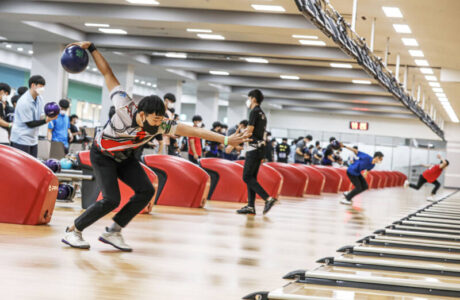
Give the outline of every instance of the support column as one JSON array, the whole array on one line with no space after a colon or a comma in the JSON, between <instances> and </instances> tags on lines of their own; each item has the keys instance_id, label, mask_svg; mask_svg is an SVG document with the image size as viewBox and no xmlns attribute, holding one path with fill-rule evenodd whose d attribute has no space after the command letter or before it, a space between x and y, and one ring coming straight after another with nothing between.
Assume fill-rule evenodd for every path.
<instances>
[{"instance_id":1,"label":"support column","mask_svg":"<svg viewBox=\"0 0 460 300\"><path fill-rule=\"evenodd\" d=\"M358 0L353 0L352 18L352 20L351 29L356 32L356 26L357 10L357 4Z\"/></svg>"},{"instance_id":2,"label":"support column","mask_svg":"<svg viewBox=\"0 0 460 300\"><path fill-rule=\"evenodd\" d=\"M375 32L375 30L376 18L373 18L371 30L370 45L370 49L373 53L374 48Z\"/></svg>"},{"instance_id":3,"label":"support column","mask_svg":"<svg viewBox=\"0 0 460 300\"><path fill-rule=\"evenodd\" d=\"M218 91L207 91L197 90L197 100L195 112L196 115L201 115L203 119L203 123L205 124L207 128L211 128L212 123L218 120L218 105L219 101L218 96Z\"/></svg>"},{"instance_id":4,"label":"support column","mask_svg":"<svg viewBox=\"0 0 460 300\"><path fill-rule=\"evenodd\" d=\"M400 55L401 54L397 53L396 61L395 76L398 82L400 82L400 77L399 79L400 71Z\"/></svg>"},{"instance_id":5,"label":"support column","mask_svg":"<svg viewBox=\"0 0 460 300\"><path fill-rule=\"evenodd\" d=\"M111 67L120 84L127 93L131 98L133 95L134 79L134 66L130 65L122 64L112 64ZM110 97L109 92L104 81L102 96L100 117L99 121L101 125L107 123L109 110L112 104Z\"/></svg>"},{"instance_id":6,"label":"support column","mask_svg":"<svg viewBox=\"0 0 460 300\"><path fill-rule=\"evenodd\" d=\"M34 53L32 59L31 76L40 75L45 78L46 82L45 91L42 96L45 103L52 102L58 102L67 95L68 79L68 73L61 67L60 60L61 56L64 49L64 45L55 43L33 43L33 49ZM47 126L40 126L39 135L46 136L47 132Z\"/></svg>"},{"instance_id":7,"label":"support column","mask_svg":"<svg viewBox=\"0 0 460 300\"><path fill-rule=\"evenodd\" d=\"M163 99L163 97L166 93L170 93L174 94L176 98L176 102L174 106L176 114L180 115L181 110L182 88L182 81L163 79L157 79L157 95Z\"/></svg>"},{"instance_id":8,"label":"support column","mask_svg":"<svg viewBox=\"0 0 460 300\"><path fill-rule=\"evenodd\" d=\"M229 127L238 124L241 120L246 119L247 119L248 110L245 101L233 100L229 100L229 103L227 113L228 123Z\"/></svg>"}]
</instances>

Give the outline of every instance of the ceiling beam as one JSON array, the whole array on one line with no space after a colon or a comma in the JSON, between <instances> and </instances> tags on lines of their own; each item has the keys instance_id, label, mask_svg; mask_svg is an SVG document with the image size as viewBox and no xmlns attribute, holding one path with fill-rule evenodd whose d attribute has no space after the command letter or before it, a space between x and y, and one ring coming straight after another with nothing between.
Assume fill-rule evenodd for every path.
<instances>
[{"instance_id":1,"label":"ceiling beam","mask_svg":"<svg viewBox=\"0 0 460 300\"><path fill-rule=\"evenodd\" d=\"M284 106L281 108L270 108L270 110L284 110L300 112L323 113L329 114L348 115L363 117L364 116L375 116L392 118L409 119L416 119L416 116L412 114L404 114L390 113L368 112L356 111L337 109L339 110L329 109L325 109L315 108L296 106Z\"/></svg>"},{"instance_id":2,"label":"ceiling beam","mask_svg":"<svg viewBox=\"0 0 460 300\"><path fill-rule=\"evenodd\" d=\"M304 76L315 76L332 77L352 79L363 78L370 78L362 69L341 69L335 68L287 64L271 63L267 64L249 63L245 61L229 61L197 59L183 59L161 58L152 58L151 63L152 65L165 67L174 67L196 71L223 70L230 72L247 72L273 74L284 74Z\"/></svg>"},{"instance_id":3,"label":"ceiling beam","mask_svg":"<svg viewBox=\"0 0 460 300\"><path fill-rule=\"evenodd\" d=\"M238 11L164 7L153 6L124 5L104 3L84 3L37 1L28 2L25 6L24 1L0 1L0 14L10 14L25 15L29 19L35 16L51 17L47 20L62 21L78 20L80 22L92 20L105 21L111 21L121 23L128 23L135 24L141 22L145 25L153 21L166 23L189 23L216 24L242 26L252 26L278 28L309 29L313 29L317 30L315 26L309 23L305 23L303 16L299 14L289 14L263 13Z\"/></svg>"},{"instance_id":4,"label":"ceiling beam","mask_svg":"<svg viewBox=\"0 0 460 300\"><path fill-rule=\"evenodd\" d=\"M275 78L244 76L225 76L203 75L198 75L197 79L199 80L233 86L247 86L255 88L273 88L284 89L301 90L324 91L334 93L368 94L381 95L387 95L388 93L383 90L383 88L377 85L360 85L348 83L336 82L315 81L297 80L283 80Z\"/></svg>"}]
</instances>

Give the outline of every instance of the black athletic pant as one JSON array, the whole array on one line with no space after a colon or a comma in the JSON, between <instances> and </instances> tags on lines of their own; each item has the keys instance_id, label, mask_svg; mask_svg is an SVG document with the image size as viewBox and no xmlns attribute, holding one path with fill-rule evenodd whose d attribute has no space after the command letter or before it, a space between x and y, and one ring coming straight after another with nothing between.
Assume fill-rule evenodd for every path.
<instances>
[{"instance_id":1,"label":"black athletic pant","mask_svg":"<svg viewBox=\"0 0 460 300\"><path fill-rule=\"evenodd\" d=\"M38 145L34 145L32 146L19 144L12 142L11 141L11 146L15 148L23 151L27 153L36 158L37 158L38 152Z\"/></svg>"},{"instance_id":2,"label":"black athletic pant","mask_svg":"<svg viewBox=\"0 0 460 300\"><path fill-rule=\"evenodd\" d=\"M408 185L412 188L418 190L426 183L427 183L427 180L421 175L420 174L418 181L416 185L412 184ZM440 188L440 184L436 179L433 183L434 187L431 193L433 195L435 195L439 188Z\"/></svg>"},{"instance_id":3,"label":"black athletic pant","mask_svg":"<svg viewBox=\"0 0 460 300\"><path fill-rule=\"evenodd\" d=\"M351 174L347 172L347 175L350 180L354 186L355 188L350 192L346 195L346 199L350 201L352 200L352 198L359 194L368 189L368 185L364 177L360 174L359 176L351 175Z\"/></svg>"},{"instance_id":4,"label":"black athletic pant","mask_svg":"<svg viewBox=\"0 0 460 300\"><path fill-rule=\"evenodd\" d=\"M93 145L90 152L90 158L93 168L96 181L102 192L103 199L94 203L82 214L75 220L75 227L81 231L95 222L116 208L117 208L121 201L118 179L119 179L133 189L135 193L119 212L115 215L113 219L119 226L124 227L144 208L145 208L154 195L154 188L147 175L144 171L139 162L133 155L119 163L112 158L103 154Z\"/></svg>"},{"instance_id":5,"label":"black athletic pant","mask_svg":"<svg viewBox=\"0 0 460 300\"><path fill-rule=\"evenodd\" d=\"M189 161L193 163L198 165L199 164L198 160L195 159L194 156L189 153L188 156L189 157Z\"/></svg>"},{"instance_id":6,"label":"black athletic pant","mask_svg":"<svg viewBox=\"0 0 460 300\"><path fill-rule=\"evenodd\" d=\"M267 200L269 196L262 186L258 183L257 178L258 173L262 160L265 156L265 150L263 147L255 150L250 151L246 152L245 162L244 166L243 175L243 181L247 184L248 196L248 206L253 207L255 206L255 202L256 192L262 199Z\"/></svg>"},{"instance_id":7,"label":"black athletic pant","mask_svg":"<svg viewBox=\"0 0 460 300\"><path fill-rule=\"evenodd\" d=\"M288 159L286 158L279 158L279 156L277 162L283 163L287 163L288 161Z\"/></svg>"}]
</instances>

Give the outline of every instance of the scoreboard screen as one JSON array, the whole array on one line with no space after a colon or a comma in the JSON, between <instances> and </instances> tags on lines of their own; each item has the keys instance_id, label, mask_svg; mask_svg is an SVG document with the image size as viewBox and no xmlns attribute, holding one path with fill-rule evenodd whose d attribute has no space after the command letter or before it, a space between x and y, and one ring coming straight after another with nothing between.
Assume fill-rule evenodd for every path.
<instances>
[{"instance_id":1,"label":"scoreboard screen","mask_svg":"<svg viewBox=\"0 0 460 300\"><path fill-rule=\"evenodd\" d=\"M367 131L369 128L369 124L368 122L350 121L350 129L353 130Z\"/></svg>"}]
</instances>

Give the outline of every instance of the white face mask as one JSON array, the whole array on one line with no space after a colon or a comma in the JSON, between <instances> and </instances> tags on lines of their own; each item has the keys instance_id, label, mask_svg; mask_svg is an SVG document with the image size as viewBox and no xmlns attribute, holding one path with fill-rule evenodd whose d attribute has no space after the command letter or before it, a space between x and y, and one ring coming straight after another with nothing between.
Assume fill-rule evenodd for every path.
<instances>
[{"instance_id":1,"label":"white face mask","mask_svg":"<svg viewBox=\"0 0 460 300\"><path fill-rule=\"evenodd\" d=\"M250 108L252 103L251 99L247 99L246 104L247 107Z\"/></svg>"},{"instance_id":2,"label":"white face mask","mask_svg":"<svg viewBox=\"0 0 460 300\"><path fill-rule=\"evenodd\" d=\"M171 108L169 109L174 108L174 103L170 102L168 102L167 106L169 107L167 108Z\"/></svg>"},{"instance_id":3,"label":"white face mask","mask_svg":"<svg viewBox=\"0 0 460 300\"><path fill-rule=\"evenodd\" d=\"M2 101L6 102L8 100L8 96L7 95L3 95L2 97Z\"/></svg>"},{"instance_id":4,"label":"white face mask","mask_svg":"<svg viewBox=\"0 0 460 300\"><path fill-rule=\"evenodd\" d=\"M60 113L62 115L66 115L66 111L61 110Z\"/></svg>"},{"instance_id":5,"label":"white face mask","mask_svg":"<svg viewBox=\"0 0 460 300\"><path fill-rule=\"evenodd\" d=\"M40 88L36 88L37 95L38 94L40 95L44 93L45 89L45 87L38 87Z\"/></svg>"},{"instance_id":6,"label":"white face mask","mask_svg":"<svg viewBox=\"0 0 460 300\"><path fill-rule=\"evenodd\" d=\"M201 127L202 125L202 123L200 122L196 124L197 127Z\"/></svg>"}]
</instances>

